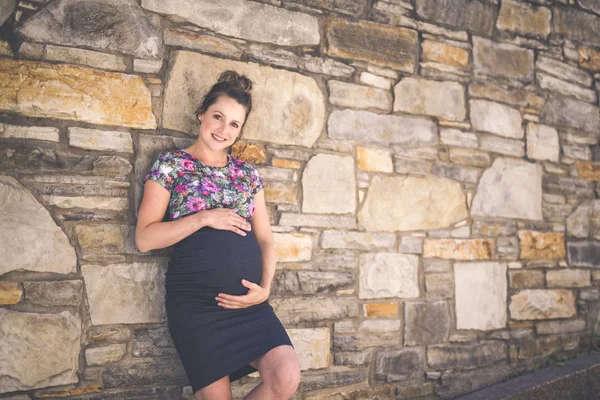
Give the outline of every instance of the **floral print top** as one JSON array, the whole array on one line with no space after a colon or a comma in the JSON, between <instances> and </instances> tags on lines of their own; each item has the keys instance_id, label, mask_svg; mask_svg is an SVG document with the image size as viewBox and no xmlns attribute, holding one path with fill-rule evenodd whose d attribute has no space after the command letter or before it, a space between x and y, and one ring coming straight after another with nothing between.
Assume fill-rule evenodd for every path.
<instances>
[{"instance_id":1,"label":"floral print top","mask_svg":"<svg viewBox=\"0 0 600 400\"><path fill-rule=\"evenodd\" d=\"M233 208L241 216L249 220L254 212L254 195L260 191L264 186L255 168L248 163L228 155L228 165L221 167L207 166L184 150L180 149L168 151L159 155L144 181L149 179L155 181L168 190L171 194L167 210L167 219L174 220L202 210L217 208Z\"/></svg>"}]
</instances>

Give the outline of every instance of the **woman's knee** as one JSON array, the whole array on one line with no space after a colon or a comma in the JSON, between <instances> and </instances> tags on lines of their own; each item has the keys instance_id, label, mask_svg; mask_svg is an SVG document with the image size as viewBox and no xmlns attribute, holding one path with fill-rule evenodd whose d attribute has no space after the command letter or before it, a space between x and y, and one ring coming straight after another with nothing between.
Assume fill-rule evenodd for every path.
<instances>
[{"instance_id":1,"label":"woman's knee","mask_svg":"<svg viewBox=\"0 0 600 400\"><path fill-rule=\"evenodd\" d=\"M292 359L287 362L283 363L275 370L273 375L270 380L272 390L282 398L289 398L297 391L300 381L301 375L299 366L297 360Z\"/></svg>"},{"instance_id":2,"label":"woman's knee","mask_svg":"<svg viewBox=\"0 0 600 400\"><path fill-rule=\"evenodd\" d=\"M196 400L231 400L232 396L230 384L229 377L225 377L195 392L195 396Z\"/></svg>"}]
</instances>

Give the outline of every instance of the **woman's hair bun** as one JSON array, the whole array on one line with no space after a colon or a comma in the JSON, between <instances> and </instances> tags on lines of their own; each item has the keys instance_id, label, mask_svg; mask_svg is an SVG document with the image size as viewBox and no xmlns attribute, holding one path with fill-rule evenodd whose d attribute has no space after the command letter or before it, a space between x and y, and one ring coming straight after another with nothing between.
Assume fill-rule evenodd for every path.
<instances>
[{"instance_id":1,"label":"woman's hair bun","mask_svg":"<svg viewBox=\"0 0 600 400\"><path fill-rule=\"evenodd\" d=\"M224 82L230 85L238 88L247 93L251 92L252 84L251 80L244 75L239 75L236 71L228 70L220 74L217 82L219 83Z\"/></svg>"}]
</instances>

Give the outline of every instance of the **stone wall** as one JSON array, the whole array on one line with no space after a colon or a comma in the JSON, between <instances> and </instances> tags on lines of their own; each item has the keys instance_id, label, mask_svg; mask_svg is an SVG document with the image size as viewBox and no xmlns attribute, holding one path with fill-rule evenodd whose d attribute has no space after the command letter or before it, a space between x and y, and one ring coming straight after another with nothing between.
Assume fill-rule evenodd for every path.
<instances>
[{"instance_id":1,"label":"stone wall","mask_svg":"<svg viewBox=\"0 0 600 400\"><path fill-rule=\"evenodd\" d=\"M141 253L134 247L134 228L144 175L160 150L190 145L196 127L192 111L222 69L236 69L254 80L255 108L233 153L256 164L263 179L279 260L272 301L300 355L303 376L297 399L431 399L463 393L539 366L551 359L591 348L600 331L600 164L598 95L600 91L600 5L594 0L335 0L226 0L105 0L0 1L0 9L0 235L0 399L193 399L166 328L163 285L168 251ZM255 375L234 384L234 396L239 399L259 381Z\"/></svg>"}]
</instances>

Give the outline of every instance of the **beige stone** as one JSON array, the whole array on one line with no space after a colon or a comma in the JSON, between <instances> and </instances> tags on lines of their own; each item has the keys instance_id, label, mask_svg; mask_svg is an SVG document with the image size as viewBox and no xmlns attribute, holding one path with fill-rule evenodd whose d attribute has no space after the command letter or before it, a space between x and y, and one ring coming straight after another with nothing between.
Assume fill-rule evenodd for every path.
<instances>
[{"instance_id":1,"label":"beige stone","mask_svg":"<svg viewBox=\"0 0 600 400\"><path fill-rule=\"evenodd\" d=\"M454 146L464 147L469 148L478 148L478 142L477 135L471 132L465 132L455 129L448 128L440 129L440 142L445 145Z\"/></svg>"},{"instance_id":2,"label":"beige stone","mask_svg":"<svg viewBox=\"0 0 600 400\"><path fill-rule=\"evenodd\" d=\"M135 58L133 62L133 67L135 72L138 72L148 74L158 74L162 68L163 64L163 59L139 59Z\"/></svg>"},{"instance_id":3,"label":"beige stone","mask_svg":"<svg viewBox=\"0 0 600 400\"><path fill-rule=\"evenodd\" d=\"M339 214L354 213L356 208L356 186L354 172L354 160L350 157L341 156L326 154L316 154L308 163L304 171L302 179L303 195L302 211L305 213L328 213Z\"/></svg>"},{"instance_id":4,"label":"beige stone","mask_svg":"<svg viewBox=\"0 0 600 400\"><path fill-rule=\"evenodd\" d=\"M78 382L79 356L81 345L81 321L70 312L64 311L56 314L19 312L6 309L0 309L0 359L4 360L0 365L0 393L29 390L51 386L73 384Z\"/></svg>"},{"instance_id":5,"label":"beige stone","mask_svg":"<svg viewBox=\"0 0 600 400\"><path fill-rule=\"evenodd\" d=\"M578 160L576 163L578 175L579 178L584 180L591 181L600 181L600 162L596 162L582 161Z\"/></svg>"},{"instance_id":6,"label":"beige stone","mask_svg":"<svg viewBox=\"0 0 600 400\"><path fill-rule=\"evenodd\" d=\"M494 135L479 135L480 145L480 149L486 151L520 158L524 157L525 153L524 145L523 141L505 138Z\"/></svg>"},{"instance_id":7,"label":"beige stone","mask_svg":"<svg viewBox=\"0 0 600 400\"><path fill-rule=\"evenodd\" d=\"M587 87L591 86L593 82L591 75L587 72L567 63L548 57L540 56L536 61L536 68L541 72L545 72L554 76L562 80L570 81L582 86Z\"/></svg>"},{"instance_id":8,"label":"beige stone","mask_svg":"<svg viewBox=\"0 0 600 400\"><path fill-rule=\"evenodd\" d=\"M351 22L347 20L336 18L327 18L325 24L325 29L327 36L327 54L334 57L363 61L379 66L410 73L414 72L418 45L418 36L415 30L398 27L393 27L366 21Z\"/></svg>"},{"instance_id":9,"label":"beige stone","mask_svg":"<svg viewBox=\"0 0 600 400\"><path fill-rule=\"evenodd\" d=\"M587 287L591 285L591 274L590 270L580 269L562 269L558 270L548 270L546 273L546 280L548 288L562 287L566 288Z\"/></svg>"},{"instance_id":10,"label":"beige stone","mask_svg":"<svg viewBox=\"0 0 600 400\"><path fill-rule=\"evenodd\" d=\"M580 100L592 103L596 103L597 97L594 91L590 89L583 88L577 85L569 83L549 75L545 74L540 71L535 74L540 88L544 89L568 96L572 96Z\"/></svg>"},{"instance_id":11,"label":"beige stone","mask_svg":"<svg viewBox=\"0 0 600 400\"><path fill-rule=\"evenodd\" d=\"M31 303L49 307L58 306L67 306L78 307L81 305L83 297L83 281L79 280L63 280L59 281L35 281L23 282L25 293L25 298Z\"/></svg>"},{"instance_id":12,"label":"beige stone","mask_svg":"<svg viewBox=\"0 0 600 400\"><path fill-rule=\"evenodd\" d=\"M322 131L325 121L325 99L314 79L297 73L259 65L255 63L246 63L216 58L186 51L174 51L171 58L172 66L169 71L164 98L163 127L195 134L198 126L193 114L203 97L215 82L222 71L233 69L251 79L254 83L252 91L253 98L261 101L255 101L253 110L244 126L244 139L291 145L311 147Z\"/></svg>"},{"instance_id":13,"label":"beige stone","mask_svg":"<svg viewBox=\"0 0 600 400\"><path fill-rule=\"evenodd\" d=\"M473 262L471 263L455 263L454 267L455 277L456 329L492 330L505 328L507 320L506 311L507 283L506 279L507 263L489 262Z\"/></svg>"},{"instance_id":14,"label":"beige stone","mask_svg":"<svg viewBox=\"0 0 600 400\"><path fill-rule=\"evenodd\" d=\"M85 354L86 364L90 366L102 365L119 361L126 355L127 349L127 345L124 343L117 344L113 344L106 346L90 348L86 349Z\"/></svg>"},{"instance_id":15,"label":"beige stone","mask_svg":"<svg viewBox=\"0 0 600 400\"><path fill-rule=\"evenodd\" d=\"M488 167L492 164L491 157L488 153L481 151L473 149L450 148L448 152L448 156L451 163L462 165L480 167Z\"/></svg>"},{"instance_id":16,"label":"beige stone","mask_svg":"<svg viewBox=\"0 0 600 400\"><path fill-rule=\"evenodd\" d=\"M329 328L317 328L313 329L286 329L291 341L298 355L301 370L316 369L327 368L331 363L331 336Z\"/></svg>"},{"instance_id":17,"label":"beige stone","mask_svg":"<svg viewBox=\"0 0 600 400\"><path fill-rule=\"evenodd\" d=\"M125 71L127 66L123 57L110 54L72 47L68 47L56 46L47 44L44 59L50 61L60 61L88 66L94 68L119 71Z\"/></svg>"},{"instance_id":18,"label":"beige stone","mask_svg":"<svg viewBox=\"0 0 600 400\"><path fill-rule=\"evenodd\" d=\"M206 53L216 54L239 59L242 54L242 50L238 48L238 45L232 41L227 40L223 38L208 34L201 34L183 29L177 28L168 28L164 30L164 40L166 45L174 46L196 50Z\"/></svg>"},{"instance_id":19,"label":"beige stone","mask_svg":"<svg viewBox=\"0 0 600 400\"><path fill-rule=\"evenodd\" d=\"M298 233L274 233L273 236L275 241L277 260L281 262L288 262L307 261L311 259L312 255L312 250L313 240L312 236Z\"/></svg>"},{"instance_id":20,"label":"beige stone","mask_svg":"<svg viewBox=\"0 0 600 400\"><path fill-rule=\"evenodd\" d=\"M302 165L303 164L299 161L293 160L279 159L276 158L272 159L272 165L276 167L284 168L299 169Z\"/></svg>"},{"instance_id":21,"label":"beige stone","mask_svg":"<svg viewBox=\"0 0 600 400\"><path fill-rule=\"evenodd\" d=\"M142 129L156 129L156 120L152 113L150 92L140 77L121 73L101 71L64 64L49 64L36 62L2 59L0 65L0 111L13 112L31 117L51 118L73 120L104 125L114 125Z\"/></svg>"},{"instance_id":22,"label":"beige stone","mask_svg":"<svg viewBox=\"0 0 600 400\"><path fill-rule=\"evenodd\" d=\"M592 49L584 47L579 48L579 65L583 68L588 69L595 72L600 72L600 51L596 51Z\"/></svg>"},{"instance_id":23,"label":"beige stone","mask_svg":"<svg viewBox=\"0 0 600 400\"><path fill-rule=\"evenodd\" d=\"M446 227L467 217L467 211L463 193L458 183L446 178L388 177L375 177L372 181L362 208L358 215L359 224L369 231L405 231L425 229L436 229Z\"/></svg>"},{"instance_id":24,"label":"beige stone","mask_svg":"<svg viewBox=\"0 0 600 400\"><path fill-rule=\"evenodd\" d=\"M520 230L518 233L520 244L520 255L521 259L561 259L565 258L566 253L564 241L564 232L538 232L534 231Z\"/></svg>"},{"instance_id":25,"label":"beige stone","mask_svg":"<svg viewBox=\"0 0 600 400\"><path fill-rule=\"evenodd\" d=\"M365 109L372 108L386 111L390 109L392 102L391 93L387 90L338 81L328 81L329 95L329 100L331 104L342 107L347 107L361 109Z\"/></svg>"},{"instance_id":26,"label":"beige stone","mask_svg":"<svg viewBox=\"0 0 600 400\"><path fill-rule=\"evenodd\" d=\"M297 204L297 185L293 184L289 184L274 182L268 182L265 187L265 199L267 203L291 204L293 205Z\"/></svg>"},{"instance_id":27,"label":"beige stone","mask_svg":"<svg viewBox=\"0 0 600 400\"><path fill-rule=\"evenodd\" d=\"M358 168L364 171L377 172L385 172L389 173L393 172L393 167L392 158L390 152L385 150L373 148L361 147L356 147Z\"/></svg>"},{"instance_id":28,"label":"beige stone","mask_svg":"<svg viewBox=\"0 0 600 400\"><path fill-rule=\"evenodd\" d=\"M60 208L83 208L105 210L128 210L128 199L126 198L99 196L89 196L73 197L61 196L43 195L42 199L45 204L56 206Z\"/></svg>"},{"instance_id":29,"label":"beige stone","mask_svg":"<svg viewBox=\"0 0 600 400\"><path fill-rule=\"evenodd\" d=\"M575 296L572 291L563 289L547 290L549 289L533 289L520 291L516 294L511 296L509 308L511 319L520 320L554 319L561 318L569 318L576 315Z\"/></svg>"},{"instance_id":30,"label":"beige stone","mask_svg":"<svg viewBox=\"0 0 600 400\"><path fill-rule=\"evenodd\" d=\"M29 126L4 125L0 124L0 138L30 139L48 141L55 142L59 142L59 132L58 128L51 127Z\"/></svg>"},{"instance_id":31,"label":"beige stone","mask_svg":"<svg viewBox=\"0 0 600 400\"><path fill-rule=\"evenodd\" d=\"M550 32L550 28L551 12L549 8L529 5L530 4L510 0L502 2L496 26L500 29L525 35L531 35L546 38Z\"/></svg>"},{"instance_id":32,"label":"beige stone","mask_svg":"<svg viewBox=\"0 0 600 400\"><path fill-rule=\"evenodd\" d=\"M538 160L547 160L555 162L559 162L559 156L560 150L558 133L555 128L549 126L532 123L528 123L526 128L527 156L530 158Z\"/></svg>"},{"instance_id":33,"label":"beige stone","mask_svg":"<svg viewBox=\"0 0 600 400\"><path fill-rule=\"evenodd\" d=\"M359 79L361 83L362 83L383 89L391 89L392 84L391 80L387 77L381 76L368 72L361 72Z\"/></svg>"},{"instance_id":34,"label":"beige stone","mask_svg":"<svg viewBox=\"0 0 600 400\"><path fill-rule=\"evenodd\" d=\"M418 256L393 253L381 253L362 254L360 260L359 291L359 298L364 299L397 297L402 298L415 298L419 296L418 273Z\"/></svg>"},{"instance_id":35,"label":"beige stone","mask_svg":"<svg viewBox=\"0 0 600 400\"><path fill-rule=\"evenodd\" d=\"M386 317L384 318L393 317L397 317L398 315L399 306L398 303L368 303L363 305L364 314L367 318L371 318Z\"/></svg>"},{"instance_id":36,"label":"beige stone","mask_svg":"<svg viewBox=\"0 0 600 400\"><path fill-rule=\"evenodd\" d=\"M492 102L485 100L470 100L471 116L471 121L475 130L487 132L509 138L519 139L523 137L524 133L521 126L522 119L519 111L499 103Z\"/></svg>"},{"instance_id":37,"label":"beige stone","mask_svg":"<svg viewBox=\"0 0 600 400\"><path fill-rule=\"evenodd\" d=\"M519 290L522 289L539 288L543 288L545 283L544 272L537 270L514 270L509 272L510 288Z\"/></svg>"},{"instance_id":38,"label":"beige stone","mask_svg":"<svg viewBox=\"0 0 600 400\"><path fill-rule=\"evenodd\" d=\"M294 214L285 212L280 215L279 226L294 226L320 228L345 229L356 229L356 221L355 217L351 217L334 215L312 214Z\"/></svg>"},{"instance_id":39,"label":"beige stone","mask_svg":"<svg viewBox=\"0 0 600 400\"><path fill-rule=\"evenodd\" d=\"M421 114L433 116L452 121L464 121L466 114L464 92L464 88L461 84L454 82L443 82L427 80L420 78L406 77L394 86L394 112L400 111L415 114Z\"/></svg>"},{"instance_id":40,"label":"beige stone","mask_svg":"<svg viewBox=\"0 0 600 400\"><path fill-rule=\"evenodd\" d=\"M105 266L85 264L81 266L82 274L84 278L92 325L118 324L122 323L127 324L161 322L164 316L163 306L164 296L164 267L156 263L143 263L136 262L129 264L113 264Z\"/></svg>"},{"instance_id":41,"label":"beige stone","mask_svg":"<svg viewBox=\"0 0 600 400\"><path fill-rule=\"evenodd\" d=\"M424 245L423 257L428 258L434 257L446 259L465 260L485 260L493 258L494 248L494 242L490 239L431 239L425 238Z\"/></svg>"},{"instance_id":42,"label":"beige stone","mask_svg":"<svg viewBox=\"0 0 600 400\"><path fill-rule=\"evenodd\" d=\"M332 297L310 296L308 297L296 297L276 298L269 300L277 315L281 320L283 324L295 324L303 322L310 322L328 320L337 320L345 318L358 317L358 304L355 298L340 297L336 298Z\"/></svg>"},{"instance_id":43,"label":"beige stone","mask_svg":"<svg viewBox=\"0 0 600 400\"><path fill-rule=\"evenodd\" d=\"M395 248L396 236L390 233L373 233L346 231L329 230L323 231L322 240L322 248L353 249L366 250L383 249L387 249L391 250Z\"/></svg>"},{"instance_id":44,"label":"beige stone","mask_svg":"<svg viewBox=\"0 0 600 400\"><path fill-rule=\"evenodd\" d=\"M510 44L502 43L497 43L487 39L477 37L473 37L473 56L475 71L478 74L482 74L526 82L532 81L534 73L534 55L533 50L527 49Z\"/></svg>"},{"instance_id":45,"label":"beige stone","mask_svg":"<svg viewBox=\"0 0 600 400\"><path fill-rule=\"evenodd\" d=\"M5 305L16 304L20 302L22 298L23 294L23 290L18 282L4 281L0 281L0 305Z\"/></svg>"},{"instance_id":46,"label":"beige stone","mask_svg":"<svg viewBox=\"0 0 600 400\"><path fill-rule=\"evenodd\" d=\"M2 228L0 232L0 275L15 270L23 270L64 274L76 272L76 254L66 235L56 224L49 213L37 200L34 196L12 177L0 176L0 224Z\"/></svg>"},{"instance_id":47,"label":"beige stone","mask_svg":"<svg viewBox=\"0 0 600 400\"><path fill-rule=\"evenodd\" d=\"M113 131L104 131L77 127L69 128L69 146L92 150L109 151L133 153L133 147L131 134L127 132Z\"/></svg>"},{"instance_id":48,"label":"beige stone","mask_svg":"<svg viewBox=\"0 0 600 400\"><path fill-rule=\"evenodd\" d=\"M75 228L75 236L80 246L84 249L97 249L113 253L118 252L133 253L137 252L134 239L134 226L111 224L95 224L93 225L79 224Z\"/></svg>"},{"instance_id":49,"label":"beige stone","mask_svg":"<svg viewBox=\"0 0 600 400\"><path fill-rule=\"evenodd\" d=\"M586 321L583 319L576 319L572 320L565 320L547 321L543 321L536 323L536 332L541 335L555 335L559 334L580 332L585 330L586 325Z\"/></svg>"},{"instance_id":50,"label":"beige stone","mask_svg":"<svg viewBox=\"0 0 600 400\"><path fill-rule=\"evenodd\" d=\"M465 49L441 42L430 40L424 40L422 44L422 56L424 60L436 62L460 68L464 68L468 67L469 61L469 52Z\"/></svg>"},{"instance_id":51,"label":"beige stone","mask_svg":"<svg viewBox=\"0 0 600 400\"><path fill-rule=\"evenodd\" d=\"M175 16L188 22L214 31L222 35L255 41L272 43L285 46L316 45L320 42L318 19L314 16L264 4L239 0L229 0L225 2L218 2L207 0L180 0L176 1L160 0L143 0L141 6L150 11Z\"/></svg>"}]
</instances>

